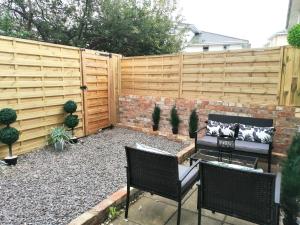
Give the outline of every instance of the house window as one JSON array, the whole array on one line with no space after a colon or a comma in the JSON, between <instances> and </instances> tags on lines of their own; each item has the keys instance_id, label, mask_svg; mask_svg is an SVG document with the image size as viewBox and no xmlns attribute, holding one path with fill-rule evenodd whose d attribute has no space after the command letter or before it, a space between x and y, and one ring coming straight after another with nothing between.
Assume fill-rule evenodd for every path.
<instances>
[{"instance_id":1,"label":"house window","mask_svg":"<svg viewBox=\"0 0 300 225\"><path fill-rule=\"evenodd\" d=\"M204 52L209 51L209 46L203 46L203 50Z\"/></svg>"},{"instance_id":2,"label":"house window","mask_svg":"<svg viewBox=\"0 0 300 225\"><path fill-rule=\"evenodd\" d=\"M226 50L230 47L228 45L224 45L223 48L225 50Z\"/></svg>"}]
</instances>

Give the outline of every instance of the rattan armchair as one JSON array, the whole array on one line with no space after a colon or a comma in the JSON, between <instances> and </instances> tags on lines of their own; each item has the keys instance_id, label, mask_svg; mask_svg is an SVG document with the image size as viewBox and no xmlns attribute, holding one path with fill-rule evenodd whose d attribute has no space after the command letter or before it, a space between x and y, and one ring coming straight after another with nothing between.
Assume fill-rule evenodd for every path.
<instances>
[{"instance_id":1,"label":"rattan armchair","mask_svg":"<svg viewBox=\"0 0 300 225\"><path fill-rule=\"evenodd\" d=\"M145 151L130 147L125 147L127 160L127 194L125 218L128 218L130 187L133 187L143 191L149 192L178 202L178 210L177 225L180 225L181 209L181 202L183 198L196 182L198 177L198 161L190 167L178 165L178 161L176 156L168 154L160 154L158 153Z\"/></svg>"},{"instance_id":2,"label":"rattan armchair","mask_svg":"<svg viewBox=\"0 0 300 225\"><path fill-rule=\"evenodd\" d=\"M201 224L201 208L228 215L262 225L279 225L280 193L280 184L281 176L269 173L263 173L248 171L244 171L236 169L223 167L204 162L200 162L199 166L200 178L198 186L198 225Z\"/></svg>"}]
</instances>

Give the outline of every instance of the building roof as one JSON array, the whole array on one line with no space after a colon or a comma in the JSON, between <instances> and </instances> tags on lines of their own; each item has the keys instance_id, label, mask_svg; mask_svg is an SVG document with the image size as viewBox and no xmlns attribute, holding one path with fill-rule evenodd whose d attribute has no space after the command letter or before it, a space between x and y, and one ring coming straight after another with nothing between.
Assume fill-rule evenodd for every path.
<instances>
[{"instance_id":1,"label":"building roof","mask_svg":"<svg viewBox=\"0 0 300 225\"><path fill-rule=\"evenodd\" d=\"M199 33L195 33L195 35L192 39L189 44L194 45L211 45L216 44L214 45L221 44L242 44L249 45L249 41L244 39L241 39L233 37L223 35L209 32L203 31L199 31Z\"/></svg>"}]
</instances>

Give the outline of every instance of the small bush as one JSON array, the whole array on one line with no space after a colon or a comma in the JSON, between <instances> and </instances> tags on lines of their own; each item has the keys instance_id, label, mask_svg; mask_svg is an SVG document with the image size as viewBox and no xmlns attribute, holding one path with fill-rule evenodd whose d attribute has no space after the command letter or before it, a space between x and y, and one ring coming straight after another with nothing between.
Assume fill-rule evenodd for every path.
<instances>
[{"instance_id":1,"label":"small bush","mask_svg":"<svg viewBox=\"0 0 300 225\"><path fill-rule=\"evenodd\" d=\"M154 110L152 114L152 120L154 125L158 125L159 124L161 111L160 107L155 104Z\"/></svg>"},{"instance_id":2,"label":"small bush","mask_svg":"<svg viewBox=\"0 0 300 225\"><path fill-rule=\"evenodd\" d=\"M288 36L287 39L289 44L295 47L300 48L300 24L297 24L291 28L288 32Z\"/></svg>"},{"instance_id":3,"label":"small bush","mask_svg":"<svg viewBox=\"0 0 300 225\"><path fill-rule=\"evenodd\" d=\"M297 217L300 210L300 134L298 133L293 139L292 143L289 148L287 158L283 163L282 174L282 180L281 201L281 207L284 214L283 221L284 225L297 225Z\"/></svg>"},{"instance_id":4,"label":"small bush","mask_svg":"<svg viewBox=\"0 0 300 225\"><path fill-rule=\"evenodd\" d=\"M49 138L48 142L50 143L48 144L53 144L59 142L64 142L68 143L70 141L71 137L71 135L66 131L64 127L55 127L57 128L52 128Z\"/></svg>"},{"instance_id":5,"label":"small bush","mask_svg":"<svg viewBox=\"0 0 300 225\"><path fill-rule=\"evenodd\" d=\"M76 102L75 102L71 100L67 101L64 105L64 111L68 113L72 113L76 112L77 108L77 106Z\"/></svg>"},{"instance_id":6,"label":"small bush","mask_svg":"<svg viewBox=\"0 0 300 225\"><path fill-rule=\"evenodd\" d=\"M5 108L1 110L0 111L0 123L5 125L8 126L12 123L14 123L16 121L17 117L16 111L10 108Z\"/></svg>"},{"instance_id":7,"label":"small bush","mask_svg":"<svg viewBox=\"0 0 300 225\"><path fill-rule=\"evenodd\" d=\"M73 129L75 127L79 124L79 120L77 115L68 115L65 119L64 124L69 128Z\"/></svg>"},{"instance_id":8,"label":"small bush","mask_svg":"<svg viewBox=\"0 0 300 225\"><path fill-rule=\"evenodd\" d=\"M19 131L16 129L12 127L5 127L0 130L0 141L5 144L9 145L9 146L16 142L19 138Z\"/></svg>"},{"instance_id":9,"label":"small bush","mask_svg":"<svg viewBox=\"0 0 300 225\"><path fill-rule=\"evenodd\" d=\"M180 118L179 118L177 110L175 105L174 105L171 110L170 115L170 123L173 129L174 127L175 129L179 127L180 122Z\"/></svg>"},{"instance_id":10,"label":"small bush","mask_svg":"<svg viewBox=\"0 0 300 225\"><path fill-rule=\"evenodd\" d=\"M198 123L199 119L195 108L194 111L193 109L190 115L189 122L189 132L192 133L196 132L198 128Z\"/></svg>"}]
</instances>

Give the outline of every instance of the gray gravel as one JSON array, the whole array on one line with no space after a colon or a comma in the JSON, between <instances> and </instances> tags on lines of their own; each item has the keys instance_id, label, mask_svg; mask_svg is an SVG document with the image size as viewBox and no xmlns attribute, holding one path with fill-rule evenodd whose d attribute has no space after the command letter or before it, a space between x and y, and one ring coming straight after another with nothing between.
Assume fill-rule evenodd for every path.
<instances>
[{"instance_id":1,"label":"gray gravel","mask_svg":"<svg viewBox=\"0 0 300 225\"><path fill-rule=\"evenodd\" d=\"M162 137L153 136L149 136L143 133L116 127L112 130L105 130L96 135L92 135L83 139L83 143L79 143L70 147L62 152L57 152L52 148L48 147L19 157L17 166L13 167L6 167L0 166L0 225L6 225L31 224L42 225L51 224L55 225L66 224L79 215L98 203L110 194L122 187L126 184L125 170L124 167L126 163L124 145L132 145L136 142L141 143L162 149L175 154L187 144L174 142Z\"/></svg>"}]
</instances>

